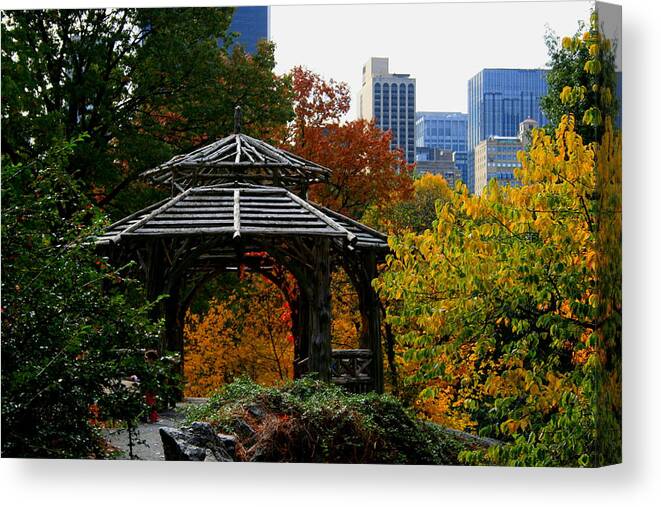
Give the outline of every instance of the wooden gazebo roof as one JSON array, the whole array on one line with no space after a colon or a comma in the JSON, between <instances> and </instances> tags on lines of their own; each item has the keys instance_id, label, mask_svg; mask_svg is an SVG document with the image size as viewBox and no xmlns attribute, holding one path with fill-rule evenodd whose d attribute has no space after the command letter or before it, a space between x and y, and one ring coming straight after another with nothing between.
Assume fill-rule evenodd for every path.
<instances>
[{"instance_id":1,"label":"wooden gazebo roof","mask_svg":"<svg viewBox=\"0 0 661 507\"><path fill-rule=\"evenodd\" d=\"M340 241L349 248L363 248L384 250L388 248L386 236L345 216L304 200L283 187L260 186L242 183L190 188L171 198L162 201L129 216L110 226L97 241L99 245L117 243L130 238L147 238L210 235L227 235L235 239L252 236L325 236Z\"/></svg>"},{"instance_id":2,"label":"wooden gazebo roof","mask_svg":"<svg viewBox=\"0 0 661 507\"><path fill-rule=\"evenodd\" d=\"M283 186L292 189L296 189L327 180L331 173L330 169L241 133L235 133L189 153L178 155L157 167L142 173L142 177L147 178L157 184L170 185L182 190L196 186L204 186L235 181L242 181L257 184Z\"/></svg>"}]
</instances>

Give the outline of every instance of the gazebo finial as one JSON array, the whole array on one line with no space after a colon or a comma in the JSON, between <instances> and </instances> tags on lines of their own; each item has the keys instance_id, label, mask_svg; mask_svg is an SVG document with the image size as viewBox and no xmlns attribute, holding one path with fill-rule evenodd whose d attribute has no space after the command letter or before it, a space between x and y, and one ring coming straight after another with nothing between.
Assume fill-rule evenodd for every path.
<instances>
[{"instance_id":1,"label":"gazebo finial","mask_svg":"<svg viewBox=\"0 0 661 507\"><path fill-rule=\"evenodd\" d=\"M234 116L234 132L235 134L239 134L241 130L242 116L242 112L241 107L242 106L238 105L235 107Z\"/></svg>"}]
</instances>

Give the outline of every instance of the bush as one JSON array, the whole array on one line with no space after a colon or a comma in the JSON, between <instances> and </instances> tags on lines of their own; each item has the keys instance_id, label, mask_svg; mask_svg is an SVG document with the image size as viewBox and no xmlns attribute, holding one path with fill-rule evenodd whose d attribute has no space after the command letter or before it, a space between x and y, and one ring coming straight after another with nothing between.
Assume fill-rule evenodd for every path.
<instances>
[{"instance_id":1,"label":"bush","mask_svg":"<svg viewBox=\"0 0 661 507\"><path fill-rule=\"evenodd\" d=\"M414 464L458 464L458 455L462 450L485 446L481 442L463 437L458 433L452 433L437 425L416 419L396 398L387 394L352 394L339 387L308 377L285 384L281 387L262 387L247 379L241 379L224 386L213 395L206 404L190 408L187 414L187 421L208 421L220 432L234 434L238 437L237 456L242 461L288 462Z\"/></svg>"},{"instance_id":2,"label":"bush","mask_svg":"<svg viewBox=\"0 0 661 507\"><path fill-rule=\"evenodd\" d=\"M100 434L100 421L106 419L132 421L146 414L145 391L156 392L163 380L159 365L145 362L142 349L158 346L159 327L147 318L148 306L135 308L128 295L139 289L122 269L114 269L85 242L87 237L97 231L103 216L79 192L74 181L60 169L72 145L65 145L26 165L5 164L3 170L2 259L2 449L3 457L33 457L56 458L101 457L106 454L105 443ZM142 389L128 389L120 380L133 375L140 377Z\"/></svg>"}]
</instances>

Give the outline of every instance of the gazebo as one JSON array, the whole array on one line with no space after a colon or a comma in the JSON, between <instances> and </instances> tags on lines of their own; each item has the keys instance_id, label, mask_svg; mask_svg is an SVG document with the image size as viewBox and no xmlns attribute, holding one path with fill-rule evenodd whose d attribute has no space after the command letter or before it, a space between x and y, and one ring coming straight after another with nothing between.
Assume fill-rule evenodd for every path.
<instances>
[{"instance_id":1,"label":"gazebo","mask_svg":"<svg viewBox=\"0 0 661 507\"><path fill-rule=\"evenodd\" d=\"M284 290L283 267L295 278L297 289L291 303L294 340L294 376L315 371L321 379L345 385L353 391L383 391L383 361L381 341L381 307L371 282L377 275L377 265L389 250L385 235L356 221L307 200L308 186L328 180L331 170L240 132L240 111L237 107L234 134L186 154L177 156L141 176L170 189L171 196L109 226L95 242L113 259L136 259L143 270L148 296L152 301L162 294L168 295L157 310L165 317L165 332L161 346L165 350L178 352L184 362L183 319L198 289L223 272L247 269L260 272ZM331 271L340 267L346 271L357 293L362 323L358 350L331 350Z\"/></svg>"}]
</instances>

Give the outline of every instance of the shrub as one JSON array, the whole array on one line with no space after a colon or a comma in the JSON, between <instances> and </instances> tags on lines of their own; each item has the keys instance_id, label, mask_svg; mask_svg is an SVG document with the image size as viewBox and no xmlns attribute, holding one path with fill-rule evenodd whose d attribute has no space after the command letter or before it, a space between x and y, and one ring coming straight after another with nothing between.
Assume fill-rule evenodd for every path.
<instances>
[{"instance_id":1,"label":"shrub","mask_svg":"<svg viewBox=\"0 0 661 507\"><path fill-rule=\"evenodd\" d=\"M86 238L97 230L103 217L79 192L74 181L61 170L63 160L73 145L64 145L25 165L4 164L3 170L2 259L2 449L3 457L36 457L55 458L102 457L107 452L99 431L102 419L133 420L146 413L145 389L156 392L163 380L159 365L145 362L141 349L158 346L159 327L147 318L147 306L137 307L129 302L131 292L140 289L125 275L125 269L114 269L86 243ZM120 380L133 375L140 377L142 389L127 389Z\"/></svg>"},{"instance_id":2,"label":"shrub","mask_svg":"<svg viewBox=\"0 0 661 507\"><path fill-rule=\"evenodd\" d=\"M189 409L187 416L188 422L203 420L211 423L221 432L234 434L238 437L237 454L239 459L249 461L290 462L361 463L418 464L458 464L458 455L461 450L485 446L481 442L463 437L458 433L452 433L437 425L416 419L396 398L387 394L352 394L339 387L308 377L285 384L281 387L262 387L247 379L240 379L224 386L213 395L206 404Z\"/></svg>"}]
</instances>

